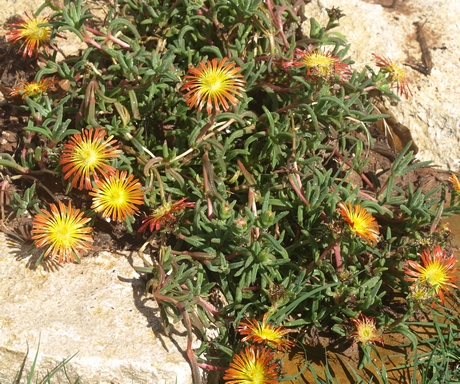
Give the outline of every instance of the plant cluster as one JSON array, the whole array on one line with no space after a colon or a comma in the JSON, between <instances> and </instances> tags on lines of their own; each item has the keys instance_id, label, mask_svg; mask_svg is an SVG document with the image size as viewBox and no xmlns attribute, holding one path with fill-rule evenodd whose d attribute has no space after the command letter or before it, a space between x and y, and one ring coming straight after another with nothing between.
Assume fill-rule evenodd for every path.
<instances>
[{"instance_id":1,"label":"plant cluster","mask_svg":"<svg viewBox=\"0 0 460 384\"><path fill-rule=\"evenodd\" d=\"M114 0L102 25L95 23L89 8L79 0L48 0L36 13L13 24L7 38L25 58L39 57L43 64L33 79L15 86L10 96L20 100L19 110L30 115L21 147L15 154L0 153L1 202L10 204L15 215L33 215L32 240L42 251L39 263L53 258L59 262L79 261L93 242L93 229L102 220L125 225L126 230L144 238L139 253L145 263L136 270L149 276L147 289L159 306L166 327L181 318L191 340L195 331L203 341L199 350L187 350L196 383L200 381L199 368L227 370L224 379L231 383L274 383L283 376L271 348L286 344L270 338L282 330L268 324L282 325L295 333L309 328L330 329L339 337L353 337L367 352L363 363L369 362L369 347L387 332L402 332L413 340L406 321L416 308L428 308L444 301L444 293L458 287L453 257L445 249L449 236L448 227L439 224L441 217L458 211L459 180L453 174L454 193L449 205L445 203L446 185L428 192L397 186L404 175L429 163L417 163L408 145L396 158L384 179L369 176L369 149L374 144L368 128L381 118L372 101L377 98L411 97L410 83L402 68L388 58L376 55L366 68L354 69L345 38L334 30L343 15L338 8L328 9L329 21L325 27L312 18L308 34L301 34L302 3L288 0ZM68 33L78 36L88 47L79 55L58 60L60 37ZM268 327L271 346L261 347L240 325L255 330L262 315L261 334ZM398 294L405 297L405 312L396 317L381 309ZM259 373L249 378L236 377L248 366ZM56 180L60 190L50 190L44 180ZM9 219L2 208L2 225L7 228ZM11 185L21 185L23 193L12 192ZM39 16L45 8L50 12L48 17ZM219 330L211 338L209 328Z\"/></svg>"}]
</instances>

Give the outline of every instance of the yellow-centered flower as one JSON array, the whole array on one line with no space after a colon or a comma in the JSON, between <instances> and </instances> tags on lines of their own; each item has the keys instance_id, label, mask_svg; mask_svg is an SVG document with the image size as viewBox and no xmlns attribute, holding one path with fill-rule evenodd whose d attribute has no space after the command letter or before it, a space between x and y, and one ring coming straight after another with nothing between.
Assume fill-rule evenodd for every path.
<instances>
[{"instance_id":1,"label":"yellow-centered flower","mask_svg":"<svg viewBox=\"0 0 460 384\"><path fill-rule=\"evenodd\" d=\"M191 208L195 207L195 202L186 202L187 198L183 198L175 202L169 202L164 204L153 210L153 212L144 219L141 226L137 232L145 232L148 227L151 233L155 230L160 230L162 227L168 229L178 220L175 214L180 213L186 208Z\"/></svg>"},{"instance_id":2,"label":"yellow-centered flower","mask_svg":"<svg viewBox=\"0 0 460 384\"><path fill-rule=\"evenodd\" d=\"M359 204L355 205L352 207L351 203L347 203L347 205L341 201L338 205L338 213L342 215L343 219L349 224L350 230L354 233L359 237L367 241L369 245L371 245L378 242L379 232L379 227L375 219L365 208L361 208Z\"/></svg>"},{"instance_id":3,"label":"yellow-centered flower","mask_svg":"<svg viewBox=\"0 0 460 384\"><path fill-rule=\"evenodd\" d=\"M407 281L418 281L422 284L426 284L434 289L435 293L440 299L442 304L444 304L444 291L447 295L450 288L459 289L458 282L458 278L456 275L457 270L455 266L456 260L455 256L453 255L448 256L446 252L438 245L433 247L432 252L430 249L426 249L422 252L421 257L422 264L409 260L407 262L408 267L406 267L404 271L409 277L404 278Z\"/></svg>"},{"instance_id":4,"label":"yellow-centered flower","mask_svg":"<svg viewBox=\"0 0 460 384\"><path fill-rule=\"evenodd\" d=\"M91 235L92 227L85 227L85 224L91 219L82 217L85 214L78 209L72 208L71 203L66 206L61 202L59 202L59 207L53 204L50 205L51 212L44 209L34 217L31 232L35 244L38 248L47 247L44 257L57 258L59 263L75 262L75 256L79 262L80 254L90 249L93 239Z\"/></svg>"},{"instance_id":5,"label":"yellow-centered flower","mask_svg":"<svg viewBox=\"0 0 460 384\"><path fill-rule=\"evenodd\" d=\"M348 64L341 62L339 57L334 55L331 50L326 50L315 47L311 44L306 51L298 48L294 51L295 59L282 64L284 68L287 69L292 66L305 67L307 68L307 77L314 79L321 78L328 81L337 78L341 81L347 81L352 73Z\"/></svg>"},{"instance_id":6,"label":"yellow-centered flower","mask_svg":"<svg viewBox=\"0 0 460 384\"><path fill-rule=\"evenodd\" d=\"M253 347L247 347L238 354L234 355L233 359L225 373L223 378L227 384L273 384L278 383L277 378L279 377L277 370L279 364L273 363L274 355L268 348L257 349Z\"/></svg>"},{"instance_id":7,"label":"yellow-centered flower","mask_svg":"<svg viewBox=\"0 0 460 384\"><path fill-rule=\"evenodd\" d=\"M240 322L236 330L241 334L245 336L241 342L252 341L259 344L266 344L271 347L274 347L281 351L288 351L294 344L294 342L285 338L285 336L290 331L280 326L276 328L267 323L268 312L263 317L262 323L260 323L255 319L245 319Z\"/></svg>"},{"instance_id":8,"label":"yellow-centered flower","mask_svg":"<svg viewBox=\"0 0 460 384\"><path fill-rule=\"evenodd\" d=\"M391 60L387 58L378 56L374 54L373 55L376 61L376 65L381 68L381 71L388 74L390 85L395 86L397 91L401 96L403 95L407 98L413 94L409 86L410 81L403 69L397 64Z\"/></svg>"},{"instance_id":9,"label":"yellow-centered flower","mask_svg":"<svg viewBox=\"0 0 460 384\"><path fill-rule=\"evenodd\" d=\"M383 346L383 339L382 330L376 328L375 318L365 316L362 313L358 319L351 319L355 325L356 331L350 333L350 336L354 338L356 342L360 342L363 346L369 343L374 344L377 342L381 343Z\"/></svg>"},{"instance_id":10,"label":"yellow-centered flower","mask_svg":"<svg viewBox=\"0 0 460 384\"><path fill-rule=\"evenodd\" d=\"M127 177L127 172L122 170L121 174L117 169L116 173L111 175L106 179L96 181L96 187L88 193L93 197L93 203L91 207L97 212L102 212L102 216L110 219L114 221L124 221L127 215L133 215L138 209L138 205L144 204L142 187L138 180L134 178L132 174Z\"/></svg>"},{"instance_id":11,"label":"yellow-centered flower","mask_svg":"<svg viewBox=\"0 0 460 384\"><path fill-rule=\"evenodd\" d=\"M92 190L91 177L97 182L99 179L99 174L106 179L117 170L114 167L108 164L109 159L119 157L122 151L118 149L118 145L113 146L118 140L112 140L113 136L110 136L105 139L106 131L99 128L83 129L81 134L76 134L71 137L69 142L64 145L61 159L59 163L63 166L62 170L65 179L72 177L72 187L82 189Z\"/></svg>"},{"instance_id":12,"label":"yellow-centered flower","mask_svg":"<svg viewBox=\"0 0 460 384\"><path fill-rule=\"evenodd\" d=\"M220 112L222 107L224 111L229 110L230 106L238 103L237 97L242 97L245 90L245 83L244 76L240 74L241 68L235 66L235 63L231 62L226 64L228 58L224 58L219 61L215 58L210 61L204 62L200 62L197 67L190 69L184 79L186 82L180 90L188 90L184 97L190 108L196 107L200 112L206 104L206 110L209 115L215 107L216 112Z\"/></svg>"},{"instance_id":13,"label":"yellow-centered flower","mask_svg":"<svg viewBox=\"0 0 460 384\"><path fill-rule=\"evenodd\" d=\"M16 23L9 24L10 30L6 35L6 40L13 43L22 42L21 46L18 51L19 53L24 46L23 57L27 56L32 57L33 53L37 56L38 54L38 50L40 46L50 44L51 28L47 26L40 26L48 22L48 18L31 17L26 13L24 18L22 18Z\"/></svg>"},{"instance_id":14,"label":"yellow-centered flower","mask_svg":"<svg viewBox=\"0 0 460 384\"><path fill-rule=\"evenodd\" d=\"M47 89L51 87L55 82L54 78L43 78L37 83L36 81L26 82L21 82L18 86L14 87L10 93L10 97L21 96L23 100L27 96L31 97L42 94L47 91Z\"/></svg>"}]
</instances>

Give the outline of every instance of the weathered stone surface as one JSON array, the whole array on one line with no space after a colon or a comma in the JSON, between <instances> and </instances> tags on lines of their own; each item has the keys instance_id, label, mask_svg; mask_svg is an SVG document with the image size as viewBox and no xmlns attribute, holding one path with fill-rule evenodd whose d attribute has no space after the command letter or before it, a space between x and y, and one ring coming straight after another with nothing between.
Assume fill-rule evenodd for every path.
<instances>
[{"instance_id":1,"label":"weathered stone surface","mask_svg":"<svg viewBox=\"0 0 460 384\"><path fill-rule=\"evenodd\" d=\"M343 34L351 45L349 54L356 62L353 67L358 69L368 65L377 69L371 53L388 57L401 64L421 65L421 48L416 36L415 22L421 23L432 60L433 66L430 75L425 75L405 65L404 69L412 80L411 86L414 96L408 99L403 98L396 106L390 108L400 123L408 127L419 150L418 159L423 160L432 160L443 169L460 170L460 92L460 77L458 71L460 60L460 1L446 0L314 0L305 6L305 15L323 22L327 20L326 8L338 7L347 15L340 20L340 26L333 30Z\"/></svg>"},{"instance_id":2,"label":"weathered stone surface","mask_svg":"<svg viewBox=\"0 0 460 384\"><path fill-rule=\"evenodd\" d=\"M80 265L70 264L59 266L55 264L44 263L35 270L31 268L37 256L26 256L27 246L21 247L7 240L4 234L0 232L0 280L2 284L0 291L0 383L11 383L21 363L28 344L30 349L28 367L35 354L39 339L41 339L38 367L41 373L55 366L64 359L78 353L68 365L71 376L80 375L83 383L99 383L186 384L192 382L190 368L184 357L186 340L184 331L174 333L171 337L165 336L156 304L144 296L145 284L134 270L131 264L142 265L133 255L102 252L95 256L83 258Z\"/></svg>"}]
</instances>

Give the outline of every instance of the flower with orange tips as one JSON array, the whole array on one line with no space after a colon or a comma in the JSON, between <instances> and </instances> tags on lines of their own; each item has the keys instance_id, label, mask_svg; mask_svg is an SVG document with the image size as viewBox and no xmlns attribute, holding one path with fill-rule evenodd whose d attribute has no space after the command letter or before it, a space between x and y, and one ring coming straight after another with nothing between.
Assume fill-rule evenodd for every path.
<instances>
[{"instance_id":1,"label":"flower with orange tips","mask_svg":"<svg viewBox=\"0 0 460 384\"><path fill-rule=\"evenodd\" d=\"M452 184L454 189L457 194L460 194L460 182L456 174L452 173L451 178L450 176L449 180Z\"/></svg>"},{"instance_id":2,"label":"flower with orange tips","mask_svg":"<svg viewBox=\"0 0 460 384\"><path fill-rule=\"evenodd\" d=\"M373 55L376 61L376 65L381 68L382 73L387 74L391 85L396 87L397 92L402 96L404 95L407 98L412 95L412 91L410 90L409 83L410 81L403 69L397 64L391 60L387 58L378 56L374 54Z\"/></svg>"},{"instance_id":3,"label":"flower with orange tips","mask_svg":"<svg viewBox=\"0 0 460 384\"><path fill-rule=\"evenodd\" d=\"M113 145L118 141L112 140L113 136L105 137L107 132L99 128L83 129L81 134L79 133L71 136L70 141L64 145L61 159L59 163L63 166L64 179L68 179L72 176L72 187L82 189L92 190L91 177L97 182L99 179L99 174L107 179L111 174L115 173L116 169L108 163L108 159L118 158L122 152L118 149L118 145Z\"/></svg>"},{"instance_id":4,"label":"flower with orange tips","mask_svg":"<svg viewBox=\"0 0 460 384\"><path fill-rule=\"evenodd\" d=\"M255 319L246 319L241 321L238 325L236 331L245 336L241 342L252 341L259 344L266 344L271 347L274 347L283 352L288 351L293 346L294 342L285 338L285 335L290 331L280 326L276 328L274 326L267 324L268 313L266 313L263 318L262 323L260 323Z\"/></svg>"},{"instance_id":5,"label":"flower with orange tips","mask_svg":"<svg viewBox=\"0 0 460 384\"><path fill-rule=\"evenodd\" d=\"M407 262L408 267L404 269L405 274L411 277L405 277L405 281L418 281L422 284L426 284L433 289L435 294L440 298L442 304L444 304L444 292L448 294L450 288L459 289L458 282L458 278L456 275L457 270L455 266L456 260L455 256L453 255L448 256L444 250L438 245L433 247L431 252L430 249L426 249L422 252L421 257L422 264L409 260Z\"/></svg>"},{"instance_id":6,"label":"flower with orange tips","mask_svg":"<svg viewBox=\"0 0 460 384\"><path fill-rule=\"evenodd\" d=\"M233 62L226 64L228 58L224 58L219 61L215 58L210 61L204 62L200 62L197 67L190 69L184 79L186 82L180 90L188 90L184 97L190 108L196 107L200 112L206 103L206 112L210 114L214 107L217 112L220 112L221 108L225 111L229 110L230 106L238 103L237 97L243 97L246 82L243 75L239 73L242 69L236 66Z\"/></svg>"},{"instance_id":7,"label":"flower with orange tips","mask_svg":"<svg viewBox=\"0 0 460 384\"><path fill-rule=\"evenodd\" d=\"M375 342L379 342L383 345L384 341L381 329L377 329L375 321L375 318L365 316L362 313L358 319L351 319L355 325L356 331L350 333L350 337L354 338L355 342L360 342L364 346L368 344L368 343L375 344Z\"/></svg>"},{"instance_id":8,"label":"flower with orange tips","mask_svg":"<svg viewBox=\"0 0 460 384\"><path fill-rule=\"evenodd\" d=\"M85 214L78 209L72 208L71 203L67 206L59 201L59 207L53 204L50 205L51 212L44 209L33 218L31 234L35 244L38 248L47 247L43 257L57 258L59 263L74 262L76 257L79 262L80 257L80 253L85 252L90 249L93 239L91 235L92 227L85 227L85 224L91 219L82 217Z\"/></svg>"},{"instance_id":9,"label":"flower with orange tips","mask_svg":"<svg viewBox=\"0 0 460 384\"><path fill-rule=\"evenodd\" d=\"M23 100L27 96L31 97L42 94L47 91L47 89L54 85L55 81L54 78L43 78L38 82L34 81L30 82L22 82L17 86L13 88L9 95L12 97L21 96Z\"/></svg>"},{"instance_id":10,"label":"flower with orange tips","mask_svg":"<svg viewBox=\"0 0 460 384\"><path fill-rule=\"evenodd\" d=\"M295 59L284 64L283 67L286 69L292 66L305 67L307 68L307 77L314 79L321 78L327 81L337 78L341 81L347 81L352 73L348 64L340 61L339 56L334 56L332 51L328 50L324 50L316 48L311 44L306 51L298 48L294 51Z\"/></svg>"},{"instance_id":11,"label":"flower with orange tips","mask_svg":"<svg viewBox=\"0 0 460 384\"><path fill-rule=\"evenodd\" d=\"M367 241L369 245L371 245L378 242L379 232L378 225L375 219L365 208L361 208L359 204L352 206L350 202L345 205L342 201L338 205L338 213L342 215L343 219L349 224L350 230L354 233L359 237Z\"/></svg>"},{"instance_id":12,"label":"flower with orange tips","mask_svg":"<svg viewBox=\"0 0 460 384\"><path fill-rule=\"evenodd\" d=\"M38 50L40 46L49 44L51 33L51 27L41 25L48 22L48 18L31 17L26 13L26 18L22 18L16 23L9 24L10 30L6 35L6 40L13 43L22 42L21 46L18 51L19 53L24 46L23 55L24 59L27 56L32 57L33 53L37 56L38 54Z\"/></svg>"},{"instance_id":13,"label":"flower with orange tips","mask_svg":"<svg viewBox=\"0 0 460 384\"><path fill-rule=\"evenodd\" d=\"M253 347L247 347L238 354L234 355L233 359L225 373L223 378L227 384L274 384L278 383L277 379L279 375L277 371L278 369L278 364L273 362L274 354L267 348L257 349Z\"/></svg>"},{"instance_id":14,"label":"flower with orange tips","mask_svg":"<svg viewBox=\"0 0 460 384\"><path fill-rule=\"evenodd\" d=\"M138 180L131 174L127 178L127 171L122 171L121 173L117 170L115 174L110 175L107 179L101 179L95 182L96 186L89 194L93 197L93 203L91 207L97 212L102 212L102 216L110 219L114 221L124 221L127 215L133 215L138 209L137 205L142 205L144 201L142 187Z\"/></svg>"},{"instance_id":15,"label":"flower with orange tips","mask_svg":"<svg viewBox=\"0 0 460 384\"><path fill-rule=\"evenodd\" d=\"M153 212L144 219L141 226L137 232L145 232L148 227L151 233L155 230L159 231L162 227L169 228L178 220L175 214L180 213L186 208L195 208L195 202L186 202L187 198L183 198L175 202L169 202L164 204L153 210Z\"/></svg>"}]
</instances>

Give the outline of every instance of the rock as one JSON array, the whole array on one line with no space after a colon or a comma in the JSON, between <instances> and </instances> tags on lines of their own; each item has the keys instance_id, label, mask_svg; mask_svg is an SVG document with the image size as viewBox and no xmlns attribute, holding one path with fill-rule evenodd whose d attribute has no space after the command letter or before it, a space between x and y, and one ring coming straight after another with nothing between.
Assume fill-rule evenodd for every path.
<instances>
[{"instance_id":1,"label":"rock","mask_svg":"<svg viewBox=\"0 0 460 384\"><path fill-rule=\"evenodd\" d=\"M378 70L371 54L387 57L401 64L411 79L411 88L414 95L408 99L403 98L396 105L388 106L401 125L408 127L419 150L417 157L420 161L431 160L442 169L458 171L460 170L460 98L460 79L458 75L460 44L459 36L460 28L460 1L442 0L314 0L305 6L306 18L313 17L323 25L328 18L325 8L339 7L346 16L340 19L338 28L331 30L343 34L351 45L349 56L355 61L354 68L359 69L366 65ZM429 75L423 74L412 67L423 66L421 45L417 38L417 27L413 23L419 23L432 59L432 69Z\"/></svg>"},{"instance_id":2,"label":"rock","mask_svg":"<svg viewBox=\"0 0 460 384\"><path fill-rule=\"evenodd\" d=\"M127 253L113 254L102 252L95 256L82 258L81 264L58 265L51 263L42 263L37 269L33 269L38 250L31 256L26 255L28 245L20 247L0 233L0 279L2 286L0 293L1 310L0 317L0 383L12 383L24 357L28 344L30 351L26 367L30 367L40 341L37 369L43 375L65 359L77 353L68 365L67 372L74 381L79 374L82 383L188 384L192 382L190 366L185 358L186 339L184 327L178 327L171 337L164 334L161 319L155 302L144 295L145 283L135 271L131 265L142 265L141 260ZM61 373L60 379L51 382L68 382Z\"/></svg>"}]
</instances>

